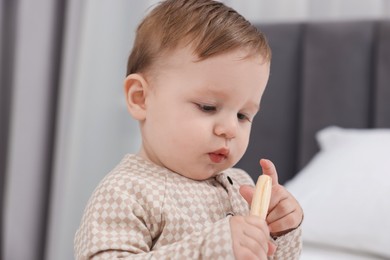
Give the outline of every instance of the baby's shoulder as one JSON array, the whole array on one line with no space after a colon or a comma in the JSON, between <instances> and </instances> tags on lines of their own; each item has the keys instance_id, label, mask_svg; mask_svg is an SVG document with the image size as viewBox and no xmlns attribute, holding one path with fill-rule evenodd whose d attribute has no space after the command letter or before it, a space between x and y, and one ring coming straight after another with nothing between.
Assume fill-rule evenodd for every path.
<instances>
[{"instance_id":1,"label":"baby's shoulder","mask_svg":"<svg viewBox=\"0 0 390 260\"><path fill-rule=\"evenodd\" d=\"M225 171L226 174L234 181L241 185L254 185L254 182L250 175L245 171L241 169L237 168L230 168Z\"/></svg>"},{"instance_id":2,"label":"baby's shoulder","mask_svg":"<svg viewBox=\"0 0 390 260\"><path fill-rule=\"evenodd\" d=\"M126 155L118 165L101 181L96 190L95 193L114 194L124 196L140 202L142 201L146 203L148 200L152 200L156 197L162 197L165 192L166 182L166 173L159 167L147 162L138 156L132 155Z\"/></svg>"},{"instance_id":3,"label":"baby's shoulder","mask_svg":"<svg viewBox=\"0 0 390 260\"><path fill-rule=\"evenodd\" d=\"M156 230L159 226L155 223L161 223L161 215L165 193L165 174L158 171L139 158L127 154L122 160L110 173L106 175L98 185L89 200L83 218L83 223L100 223L103 221L109 223L111 227L116 225L116 220L125 218L130 224L133 219L143 220L148 230Z\"/></svg>"},{"instance_id":4,"label":"baby's shoulder","mask_svg":"<svg viewBox=\"0 0 390 260\"><path fill-rule=\"evenodd\" d=\"M109 174L111 177L123 191L129 191L129 190L146 193L153 191L160 191L165 189L166 184L166 178L167 174L165 169L149 162L137 156L133 155L127 155L113 171Z\"/></svg>"}]
</instances>

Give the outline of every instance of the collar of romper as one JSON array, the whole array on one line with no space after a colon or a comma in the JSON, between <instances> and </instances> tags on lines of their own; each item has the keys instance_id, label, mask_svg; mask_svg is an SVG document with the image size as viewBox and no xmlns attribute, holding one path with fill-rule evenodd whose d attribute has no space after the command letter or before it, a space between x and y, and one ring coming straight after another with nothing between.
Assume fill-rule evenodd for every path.
<instances>
[{"instance_id":1,"label":"collar of romper","mask_svg":"<svg viewBox=\"0 0 390 260\"><path fill-rule=\"evenodd\" d=\"M249 214L249 206L245 199L242 197L239 191L240 186L239 185L237 181L226 173L222 172L215 177L216 181L222 185L226 191L227 191L231 206L233 215L239 215L244 216Z\"/></svg>"}]
</instances>

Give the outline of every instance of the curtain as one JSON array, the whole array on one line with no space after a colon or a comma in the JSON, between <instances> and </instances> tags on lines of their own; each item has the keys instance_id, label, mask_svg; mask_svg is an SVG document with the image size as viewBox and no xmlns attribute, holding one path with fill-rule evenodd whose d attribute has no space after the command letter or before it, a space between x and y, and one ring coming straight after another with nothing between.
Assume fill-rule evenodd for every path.
<instances>
[{"instance_id":1,"label":"curtain","mask_svg":"<svg viewBox=\"0 0 390 260\"><path fill-rule=\"evenodd\" d=\"M1 100L2 104L1 123L1 148L2 204L2 244L1 251L3 259L42 259L44 250L48 216L48 206L52 168L54 160L53 154L55 133L58 95L61 61L62 35L64 24L64 13L65 1L57 0L24 1L6 0L1 2L2 23L1 54L2 61L1 66Z\"/></svg>"},{"instance_id":2,"label":"curtain","mask_svg":"<svg viewBox=\"0 0 390 260\"><path fill-rule=\"evenodd\" d=\"M7 153L8 148L7 143L9 132L8 125L9 127L10 109L10 99L11 91L9 87L11 80L11 72L10 67L12 67L13 40L14 42L13 28L15 23L14 19L15 5L14 7L15 2L2 0L0 3L0 77L0 259L2 255L3 233L3 200L5 185L5 177ZM8 9L8 13L4 11Z\"/></svg>"},{"instance_id":3,"label":"curtain","mask_svg":"<svg viewBox=\"0 0 390 260\"><path fill-rule=\"evenodd\" d=\"M250 20L256 22L275 22L298 21L309 20L313 21L320 20L373 19L384 18L390 18L390 2L386 0L306 0L248 0L244 1L232 0L227 0L226 3L233 7Z\"/></svg>"},{"instance_id":4,"label":"curtain","mask_svg":"<svg viewBox=\"0 0 390 260\"><path fill-rule=\"evenodd\" d=\"M116 0L114 5L112 1L86 1L83 8L79 41L74 48L78 48L73 77L67 87L73 89L63 104L60 115L63 120L57 141L58 145L56 152L57 158L54 173L51 209L51 222L48 237L49 245L47 246L46 259L72 259L74 234L80 222L83 211L89 197L98 183L121 158L126 153L135 152L139 144L139 135L136 122L132 121L128 115L123 94L122 82L125 76L127 58L134 35L136 25L143 15L148 4L140 1Z\"/></svg>"},{"instance_id":5,"label":"curtain","mask_svg":"<svg viewBox=\"0 0 390 260\"><path fill-rule=\"evenodd\" d=\"M124 154L136 152L141 141L137 123L127 113L122 84L125 74L126 62L134 37L135 28L150 6L159 0L140 1L136 0L95 0L91 1L65 0L0 0L0 183L0 259L73 259L73 236L79 224L87 200L100 180L117 164ZM225 0L229 4L253 22L268 22L335 19L377 19L390 17L390 6L388 0L293 0Z\"/></svg>"}]
</instances>

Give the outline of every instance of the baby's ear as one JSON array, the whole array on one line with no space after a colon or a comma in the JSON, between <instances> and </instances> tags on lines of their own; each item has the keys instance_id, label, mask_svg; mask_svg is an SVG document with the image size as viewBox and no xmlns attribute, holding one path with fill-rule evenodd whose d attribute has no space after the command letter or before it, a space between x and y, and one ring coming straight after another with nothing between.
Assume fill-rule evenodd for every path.
<instances>
[{"instance_id":1,"label":"baby's ear","mask_svg":"<svg viewBox=\"0 0 390 260\"><path fill-rule=\"evenodd\" d=\"M141 74L131 74L126 77L124 84L124 88L127 106L129 112L136 120L141 121L145 119L146 113L145 99L148 86L146 81Z\"/></svg>"}]
</instances>

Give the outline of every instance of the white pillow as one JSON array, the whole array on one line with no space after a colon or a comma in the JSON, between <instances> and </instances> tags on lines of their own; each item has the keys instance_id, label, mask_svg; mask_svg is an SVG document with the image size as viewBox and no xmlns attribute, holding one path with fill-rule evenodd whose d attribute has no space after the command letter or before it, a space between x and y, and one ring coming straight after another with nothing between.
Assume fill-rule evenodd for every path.
<instances>
[{"instance_id":1,"label":"white pillow","mask_svg":"<svg viewBox=\"0 0 390 260\"><path fill-rule=\"evenodd\" d=\"M297 198L303 208L305 217L302 225L304 243L313 243L376 254L390 259L390 129L344 129L337 127L329 127L320 131L316 136L321 150L299 174L292 180L286 184L286 188Z\"/></svg>"}]
</instances>

